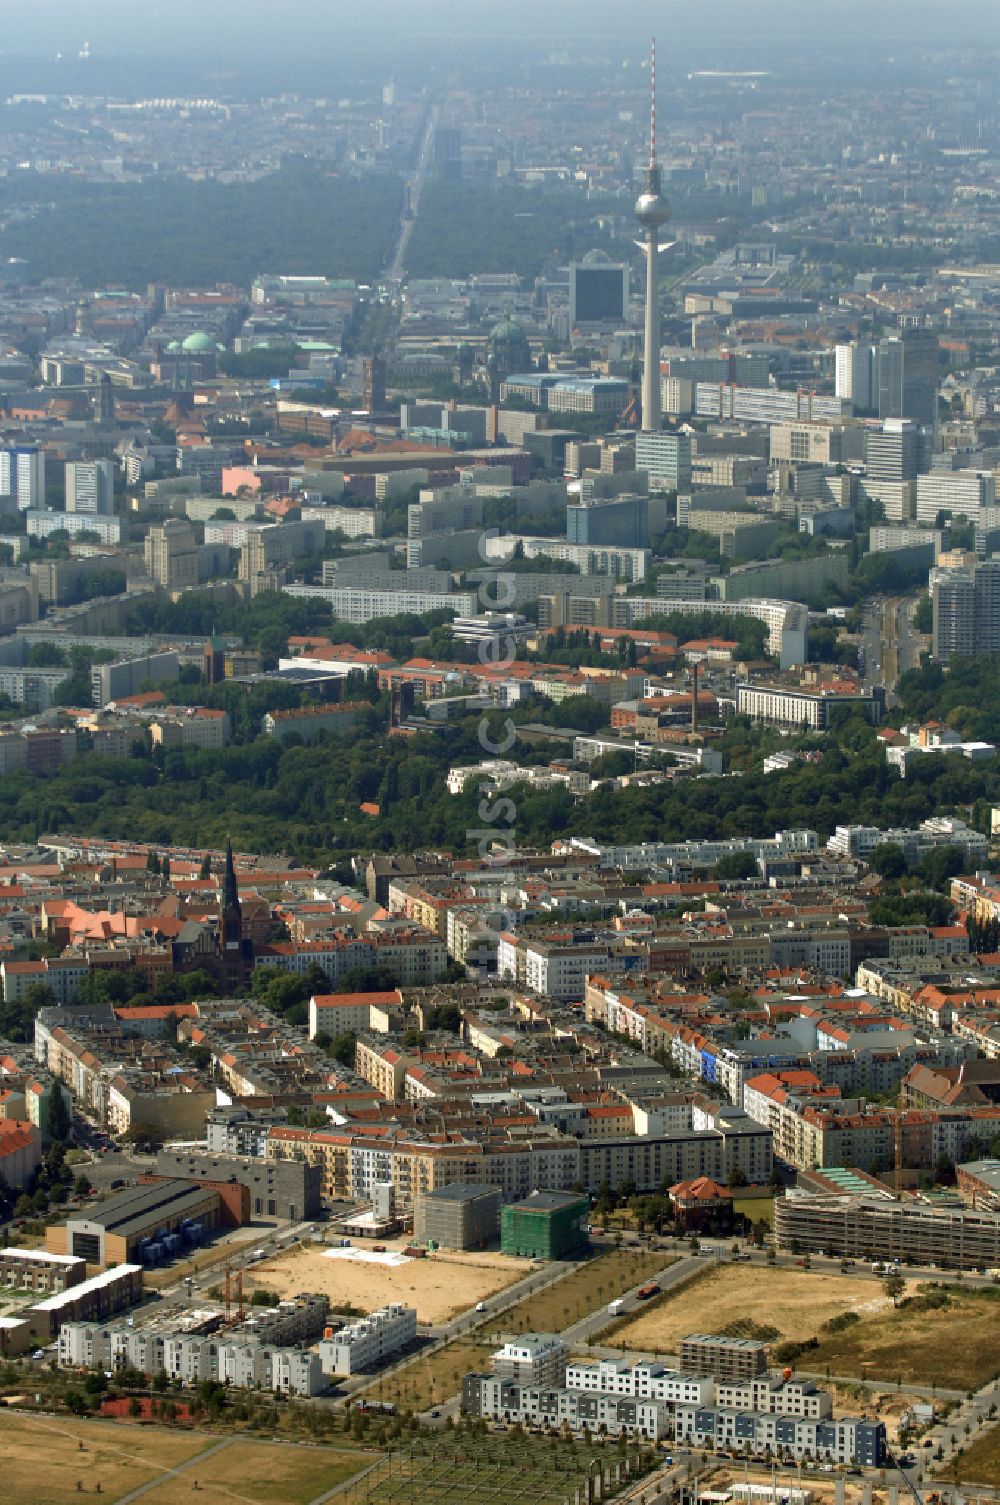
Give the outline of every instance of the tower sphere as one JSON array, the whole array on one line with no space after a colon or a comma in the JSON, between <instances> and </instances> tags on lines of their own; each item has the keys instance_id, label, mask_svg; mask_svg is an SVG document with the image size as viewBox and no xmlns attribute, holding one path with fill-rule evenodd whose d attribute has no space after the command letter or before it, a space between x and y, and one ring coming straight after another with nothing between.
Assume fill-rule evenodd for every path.
<instances>
[{"instance_id":1,"label":"tower sphere","mask_svg":"<svg viewBox=\"0 0 1000 1505\"><path fill-rule=\"evenodd\" d=\"M638 197L635 207L635 214L638 221L646 228L655 229L666 223L670 215L670 210L662 195L657 192L646 191Z\"/></svg>"}]
</instances>

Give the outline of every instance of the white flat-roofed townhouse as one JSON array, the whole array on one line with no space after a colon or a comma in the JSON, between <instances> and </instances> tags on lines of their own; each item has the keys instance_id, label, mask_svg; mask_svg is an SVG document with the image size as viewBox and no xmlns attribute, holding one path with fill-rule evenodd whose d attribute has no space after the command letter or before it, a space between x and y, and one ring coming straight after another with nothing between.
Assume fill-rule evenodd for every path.
<instances>
[{"instance_id":1,"label":"white flat-roofed townhouse","mask_svg":"<svg viewBox=\"0 0 1000 1505\"><path fill-rule=\"evenodd\" d=\"M829 1418L832 1413L832 1400L829 1393L818 1388L814 1382L790 1379L784 1382L770 1375L747 1381L719 1381L716 1385L716 1405L721 1409L764 1412L815 1419Z\"/></svg>"},{"instance_id":2,"label":"white flat-roofed townhouse","mask_svg":"<svg viewBox=\"0 0 1000 1505\"><path fill-rule=\"evenodd\" d=\"M686 1374L653 1362L631 1364L624 1360L601 1360L597 1361L576 1361L568 1365L566 1371L566 1385L568 1389L648 1399L671 1405L681 1404L703 1406L711 1403L715 1387L712 1377Z\"/></svg>"},{"instance_id":3,"label":"white flat-roofed townhouse","mask_svg":"<svg viewBox=\"0 0 1000 1505\"><path fill-rule=\"evenodd\" d=\"M319 1347L320 1364L324 1374L348 1375L373 1367L414 1340L416 1333L416 1309L393 1303L323 1340Z\"/></svg>"}]
</instances>

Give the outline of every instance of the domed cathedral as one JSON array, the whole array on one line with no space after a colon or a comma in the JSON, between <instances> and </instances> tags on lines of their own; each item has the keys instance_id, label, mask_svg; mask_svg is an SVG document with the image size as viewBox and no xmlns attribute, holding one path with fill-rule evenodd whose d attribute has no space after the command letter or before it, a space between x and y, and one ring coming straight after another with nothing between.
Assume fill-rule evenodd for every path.
<instances>
[{"instance_id":1,"label":"domed cathedral","mask_svg":"<svg viewBox=\"0 0 1000 1505\"><path fill-rule=\"evenodd\" d=\"M486 361L491 401L495 403L499 401L500 384L511 375L532 370L531 352L528 339L522 327L511 319L508 310L504 316L491 330L486 341Z\"/></svg>"},{"instance_id":2,"label":"domed cathedral","mask_svg":"<svg viewBox=\"0 0 1000 1505\"><path fill-rule=\"evenodd\" d=\"M161 350L159 358L162 380L170 383L175 391L189 390L195 382L214 379L218 373L218 356L225 348L204 331L195 330L182 340L173 339Z\"/></svg>"}]
</instances>

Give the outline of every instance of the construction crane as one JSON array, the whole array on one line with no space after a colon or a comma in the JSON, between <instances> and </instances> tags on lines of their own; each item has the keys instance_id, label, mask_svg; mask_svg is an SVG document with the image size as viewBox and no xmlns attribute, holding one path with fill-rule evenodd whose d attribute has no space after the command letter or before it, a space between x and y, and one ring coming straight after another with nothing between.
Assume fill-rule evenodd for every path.
<instances>
[{"instance_id":1,"label":"construction crane","mask_svg":"<svg viewBox=\"0 0 1000 1505\"><path fill-rule=\"evenodd\" d=\"M894 1467L915 1505L925 1505L924 1498L917 1486L900 1463L897 1456L893 1455L887 1461L890 1467ZM937 1496L931 1494L930 1499L934 1500Z\"/></svg>"},{"instance_id":2,"label":"construction crane","mask_svg":"<svg viewBox=\"0 0 1000 1505\"><path fill-rule=\"evenodd\" d=\"M236 1296L237 1301L236 1322L243 1323L245 1316L243 1286L243 1269L227 1263L225 1270L225 1284L224 1289L226 1326L230 1325L232 1321L232 1298L233 1278L235 1274Z\"/></svg>"}]
</instances>

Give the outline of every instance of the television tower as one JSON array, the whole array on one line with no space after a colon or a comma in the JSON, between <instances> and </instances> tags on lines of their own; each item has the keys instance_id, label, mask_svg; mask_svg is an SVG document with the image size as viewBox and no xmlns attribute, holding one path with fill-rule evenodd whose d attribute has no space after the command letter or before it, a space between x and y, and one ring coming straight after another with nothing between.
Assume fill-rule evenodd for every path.
<instances>
[{"instance_id":1,"label":"television tower","mask_svg":"<svg viewBox=\"0 0 1000 1505\"><path fill-rule=\"evenodd\" d=\"M644 233L642 243L646 257L646 291L643 371L641 405L641 425L644 432L660 429L661 409L660 370L660 317L658 287L658 273L659 231L669 218L669 209L661 193L661 172L656 156L655 115L656 110L655 43L654 37L652 41L650 74L651 78L650 145L645 187L635 206L636 217Z\"/></svg>"}]
</instances>

